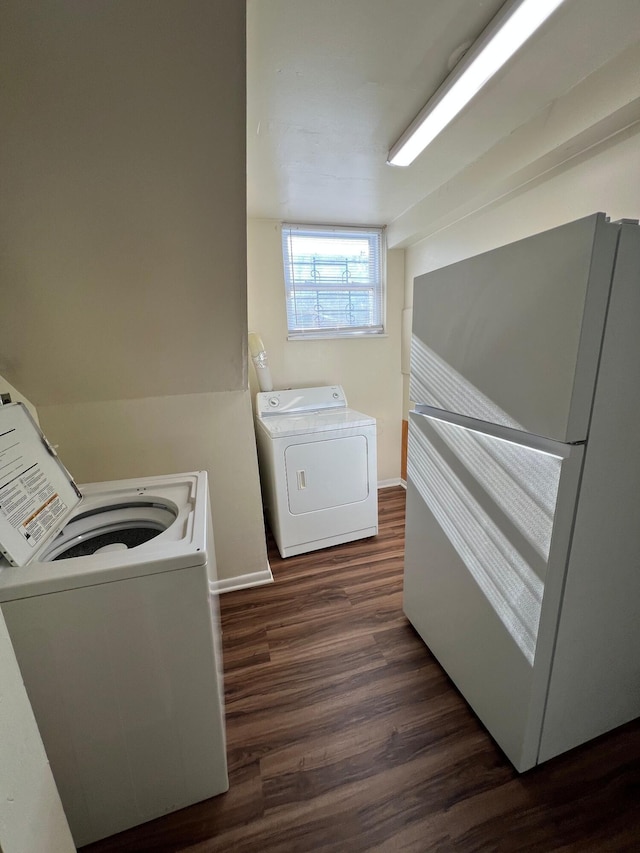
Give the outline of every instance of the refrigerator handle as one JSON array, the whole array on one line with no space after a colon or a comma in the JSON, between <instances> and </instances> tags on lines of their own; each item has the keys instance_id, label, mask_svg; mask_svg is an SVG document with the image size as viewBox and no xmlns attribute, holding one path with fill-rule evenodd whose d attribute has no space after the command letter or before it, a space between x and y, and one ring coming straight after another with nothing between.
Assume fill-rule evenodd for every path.
<instances>
[{"instance_id":1,"label":"refrigerator handle","mask_svg":"<svg viewBox=\"0 0 640 853\"><path fill-rule=\"evenodd\" d=\"M557 456L561 458L568 458L571 454L571 448L575 446L582 446L585 442L578 442L571 444L532 434L518 428L490 422L444 410L424 404L417 404L410 414L419 417L424 417L460 426L473 431Z\"/></svg>"}]
</instances>

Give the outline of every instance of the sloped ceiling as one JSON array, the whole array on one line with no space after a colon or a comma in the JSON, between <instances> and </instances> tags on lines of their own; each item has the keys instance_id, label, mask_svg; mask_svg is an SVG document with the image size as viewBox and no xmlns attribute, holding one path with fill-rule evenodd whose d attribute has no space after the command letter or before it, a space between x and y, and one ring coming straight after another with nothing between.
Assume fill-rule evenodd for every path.
<instances>
[{"instance_id":1,"label":"sloped ceiling","mask_svg":"<svg viewBox=\"0 0 640 853\"><path fill-rule=\"evenodd\" d=\"M248 0L248 78L247 131L249 216L287 221L387 225L390 246L408 246L486 204L617 139L640 130L640 3L636 0L567 0L446 130L406 169L388 166L385 160L390 147L447 75L458 48L477 37L503 3L499 0L314 0Z\"/></svg>"}]
</instances>

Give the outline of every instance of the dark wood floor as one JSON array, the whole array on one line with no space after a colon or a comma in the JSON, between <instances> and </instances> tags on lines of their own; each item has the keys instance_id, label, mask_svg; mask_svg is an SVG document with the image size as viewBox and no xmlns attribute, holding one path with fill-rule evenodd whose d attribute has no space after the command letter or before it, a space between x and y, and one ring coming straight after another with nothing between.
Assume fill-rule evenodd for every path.
<instances>
[{"instance_id":1,"label":"dark wood floor","mask_svg":"<svg viewBox=\"0 0 640 853\"><path fill-rule=\"evenodd\" d=\"M222 595L230 791L221 796L84 848L92 853L112 851L291 853L382 851L541 851L640 851L640 722L634 723L520 776L514 771L407 622L401 608L404 511L404 491L398 487L380 492L380 536L282 561L271 543L269 556L276 583Z\"/></svg>"}]
</instances>

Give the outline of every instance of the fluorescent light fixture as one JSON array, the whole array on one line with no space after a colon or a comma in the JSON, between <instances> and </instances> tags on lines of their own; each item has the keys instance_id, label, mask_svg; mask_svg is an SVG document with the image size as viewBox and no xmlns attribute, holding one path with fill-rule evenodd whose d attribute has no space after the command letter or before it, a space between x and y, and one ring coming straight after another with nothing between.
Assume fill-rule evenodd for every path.
<instances>
[{"instance_id":1,"label":"fluorescent light fixture","mask_svg":"<svg viewBox=\"0 0 640 853\"><path fill-rule=\"evenodd\" d=\"M511 0L505 4L389 152L387 163L407 167L452 120L475 95L555 10L564 0Z\"/></svg>"}]
</instances>

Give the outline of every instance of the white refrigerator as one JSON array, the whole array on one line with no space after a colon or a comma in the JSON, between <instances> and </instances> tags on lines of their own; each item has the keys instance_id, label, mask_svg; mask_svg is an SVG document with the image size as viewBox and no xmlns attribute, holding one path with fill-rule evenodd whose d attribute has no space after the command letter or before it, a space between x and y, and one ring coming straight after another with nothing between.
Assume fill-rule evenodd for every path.
<instances>
[{"instance_id":1,"label":"white refrigerator","mask_svg":"<svg viewBox=\"0 0 640 853\"><path fill-rule=\"evenodd\" d=\"M521 772L640 715L640 226L630 221L614 223L599 213L418 277L415 281L412 338L404 603L407 617L514 766Z\"/></svg>"}]
</instances>

